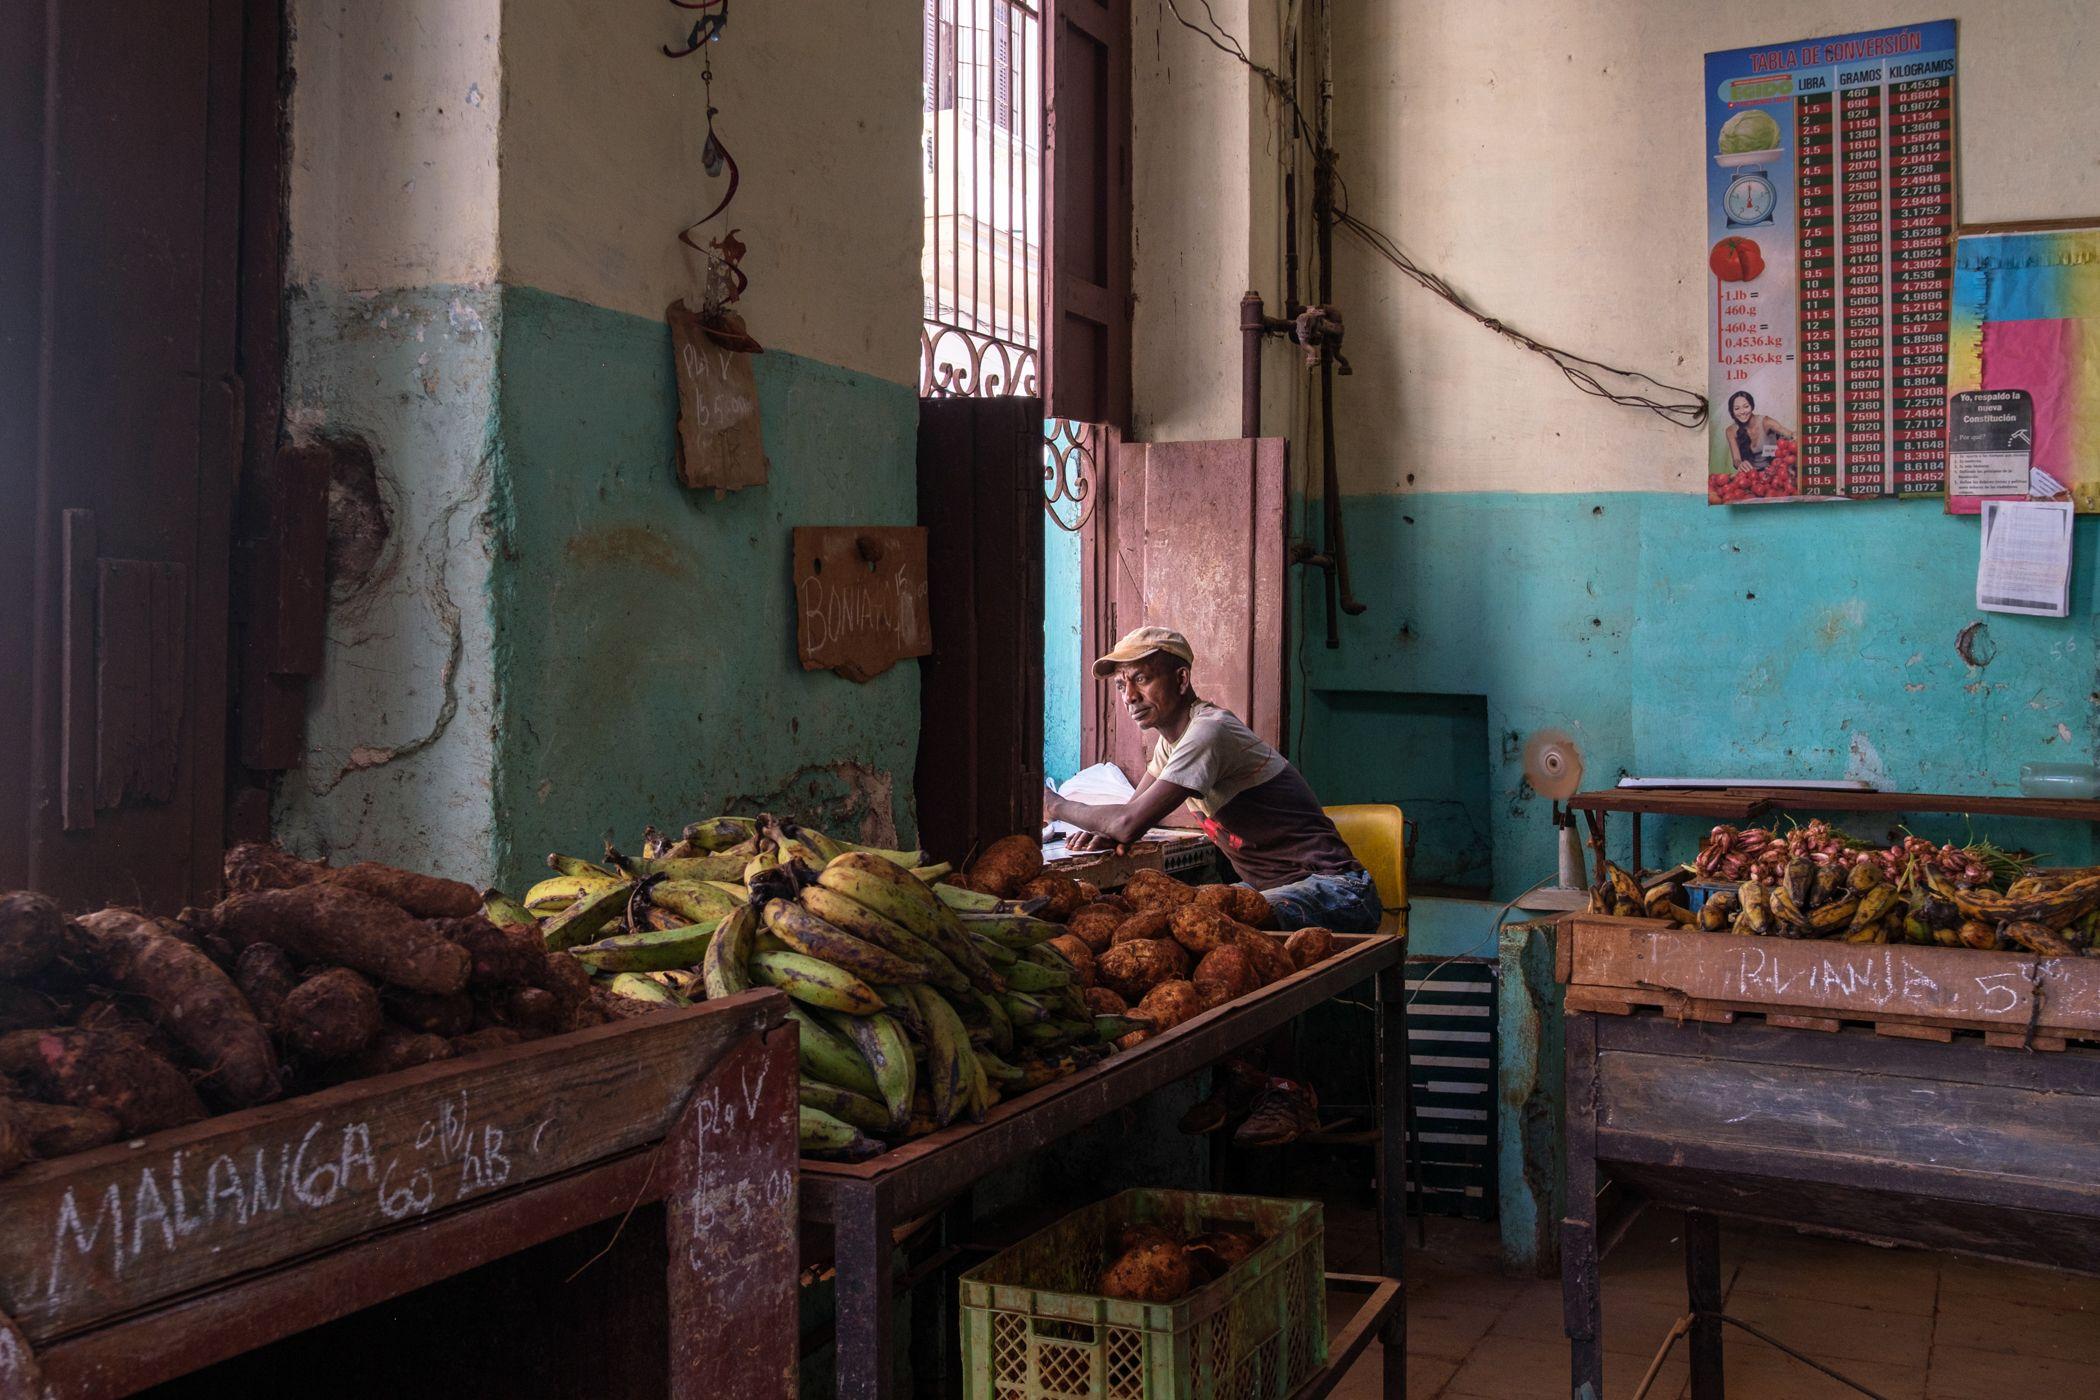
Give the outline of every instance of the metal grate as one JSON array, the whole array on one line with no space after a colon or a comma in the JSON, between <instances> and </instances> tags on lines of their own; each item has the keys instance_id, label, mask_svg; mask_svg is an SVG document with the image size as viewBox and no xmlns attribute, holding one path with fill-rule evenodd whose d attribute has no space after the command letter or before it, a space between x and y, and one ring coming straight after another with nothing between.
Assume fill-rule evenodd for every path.
<instances>
[{"instance_id":1,"label":"metal grate","mask_svg":"<svg viewBox=\"0 0 2100 1400\"><path fill-rule=\"evenodd\" d=\"M1024 0L924 0L922 181L924 208L921 396L1035 395L1039 393L1042 326L1042 27L1037 8Z\"/></svg>"},{"instance_id":2,"label":"metal grate","mask_svg":"<svg viewBox=\"0 0 2100 1400\"><path fill-rule=\"evenodd\" d=\"M1438 1213L1488 1221L1497 1214L1496 1071L1497 1058L1496 1013L1498 968L1483 961L1416 959L1407 964L1408 1023L1411 1060L1410 1082L1418 1150L1409 1156L1409 1171L1418 1173L1425 1209Z\"/></svg>"}]
</instances>

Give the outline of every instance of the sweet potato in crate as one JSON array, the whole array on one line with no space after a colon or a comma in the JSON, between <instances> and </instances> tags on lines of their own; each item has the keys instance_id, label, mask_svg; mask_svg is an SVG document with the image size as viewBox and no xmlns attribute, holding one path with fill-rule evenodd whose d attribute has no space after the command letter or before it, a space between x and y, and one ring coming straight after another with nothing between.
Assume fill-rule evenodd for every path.
<instances>
[{"instance_id":1,"label":"sweet potato in crate","mask_svg":"<svg viewBox=\"0 0 2100 1400\"><path fill-rule=\"evenodd\" d=\"M1082 1208L965 1274L961 1282L963 1359L969 1400L1278 1400L1291 1395L1327 1363L1322 1210L1318 1203L1137 1188ZM1259 1240L1239 1261L1215 1260L1222 1273L1165 1302L1103 1296L1104 1279L1151 1230L1183 1241L1215 1232ZM1121 1275L1145 1271L1126 1264Z\"/></svg>"}]
</instances>

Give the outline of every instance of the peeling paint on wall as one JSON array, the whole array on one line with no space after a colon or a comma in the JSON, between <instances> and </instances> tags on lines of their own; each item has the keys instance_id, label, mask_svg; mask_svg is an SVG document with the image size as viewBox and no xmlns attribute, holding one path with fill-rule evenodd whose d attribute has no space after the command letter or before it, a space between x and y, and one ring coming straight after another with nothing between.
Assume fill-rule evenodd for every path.
<instances>
[{"instance_id":1,"label":"peeling paint on wall","mask_svg":"<svg viewBox=\"0 0 2100 1400\"><path fill-rule=\"evenodd\" d=\"M505 291L499 396L504 470L497 489L502 567L495 572L498 866L506 880L521 880L547 850L582 848L607 837L631 843L646 822L667 829L717 812L790 812L844 835L886 845L913 832L909 790L918 725L918 667L898 666L864 686L801 668L795 650L789 551L791 526L813 521L910 524L916 509L916 395L910 388L770 349L753 361L772 476L767 488L722 499L680 488L674 475L676 394L666 325L527 288Z\"/></svg>"},{"instance_id":2,"label":"peeling paint on wall","mask_svg":"<svg viewBox=\"0 0 2100 1400\"><path fill-rule=\"evenodd\" d=\"M288 429L295 440L360 442L364 455L342 454L331 488L331 595L324 670L310 691L305 768L286 777L278 795L276 826L286 843L312 854L347 853L477 878L491 871L492 696L490 690L489 542L496 295L487 289L429 288L357 293L308 286L293 294L286 389ZM431 362L442 371L429 390ZM473 312L461 332L459 310Z\"/></svg>"},{"instance_id":3,"label":"peeling paint on wall","mask_svg":"<svg viewBox=\"0 0 2100 1400\"><path fill-rule=\"evenodd\" d=\"M1521 763L1497 735L1555 726L1574 736L1598 782L1617 772L1826 779L1853 776L1899 791L2016 792L2021 763L2100 745L2100 709L2085 698L2100 688L2094 653L2098 519L2080 519L2074 548L2073 617L2063 620L1998 616L1972 633L1974 665L1951 643L1954 620L1973 617L1973 571L1947 567L1948 557L1973 557L1974 524L1915 507L1762 512L1733 525L1739 551L1716 539L1702 498L1671 493L1619 494L1604 517L1591 516L1595 497L1504 493L1348 497L1343 511L1369 613L1342 621L1342 649L1303 648L1304 683L1316 690L1469 693L1487 696L1494 893L1506 899L1555 869L1552 829L1537 808L1522 802ZM2091 858L2094 837L2083 829L1992 822L1991 834L2073 864ZM1302 736L1301 764L1338 770L1353 761L1316 729ZM1432 600L1436 619L1403 645L1382 620ZM1667 837L1688 855L1699 824L1650 822L1650 862L1668 858L1652 842ZM1325 619L1317 593L1299 598L1300 635L1317 636ZM1960 836L1958 819L1914 822L1921 833ZM1885 546L1896 515L1910 546L1893 556ZM1406 547L1426 529L1437 548ZM1601 632L1622 638L1605 647L1588 640Z\"/></svg>"}]
</instances>

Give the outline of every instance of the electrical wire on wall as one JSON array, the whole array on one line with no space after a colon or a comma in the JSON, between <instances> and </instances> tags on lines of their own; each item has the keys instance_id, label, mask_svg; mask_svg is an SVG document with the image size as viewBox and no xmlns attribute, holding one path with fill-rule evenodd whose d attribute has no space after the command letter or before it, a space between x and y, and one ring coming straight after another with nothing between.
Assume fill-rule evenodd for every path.
<instances>
[{"instance_id":1,"label":"electrical wire on wall","mask_svg":"<svg viewBox=\"0 0 2100 1400\"><path fill-rule=\"evenodd\" d=\"M1335 153L1323 144L1298 99L1295 29L1286 40L1294 73L1290 78L1250 58L1243 45L1220 24L1208 0L1189 0L1190 9L1202 8L1202 20L1193 20L1183 11L1182 0L1163 0L1176 21L1258 77L1287 111L1291 133L1308 149L1315 165L1325 164L1340 196L1333 204L1333 220L1398 271L1484 327L1553 363L1575 389L1619 406L1652 413L1679 426L1696 430L1706 422L1709 407L1704 393L1661 381L1641 372L1609 365L1534 337L1473 306L1447 279L1413 261L1392 236L1350 211L1347 187L1337 166ZM1325 20L1328 0L1311 0ZM1295 18L1299 6L1293 1L1289 12Z\"/></svg>"}]
</instances>

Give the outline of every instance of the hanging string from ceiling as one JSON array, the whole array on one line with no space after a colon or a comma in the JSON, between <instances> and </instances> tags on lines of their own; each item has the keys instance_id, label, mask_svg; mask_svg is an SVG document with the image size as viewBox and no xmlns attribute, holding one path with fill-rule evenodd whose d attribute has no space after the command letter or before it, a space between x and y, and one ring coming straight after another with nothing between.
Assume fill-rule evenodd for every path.
<instances>
[{"instance_id":1,"label":"hanging string from ceiling","mask_svg":"<svg viewBox=\"0 0 2100 1400\"><path fill-rule=\"evenodd\" d=\"M1708 420L1709 406L1704 393L1662 381L1639 371L1609 365L1533 337L1476 308L1447 279L1413 261L1393 237L1350 211L1347 186L1341 177L1335 152L1320 143L1298 100L1295 84L1277 71L1253 60L1239 41L1218 22L1209 0L1192 0L1204 10L1200 23L1184 14L1179 0L1164 0L1169 11L1182 26L1259 77L1290 114L1294 135L1306 144L1315 163L1327 165L1340 196L1334 205L1334 221L1401 273L1486 328L1554 364L1575 389L1622 407L1648 412L1686 429L1698 429Z\"/></svg>"},{"instance_id":2,"label":"hanging string from ceiling","mask_svg":"<svg viewBox=\"0 0 2100 1400\"><path fill-rule=\"evenodd\" d=\"M746 250L733 227L722 237L703 245L694 235L703 226L726 212L737 196L742 178L739 165L717 132L714 119L721 114L712 97L713 72L711 46L721 40L729 17L729 0L669 0L680 9L700 12L683 47L661 46L664 55L675 60L702 53L701 77L704 91L706 137L701 154L702 167L710 178L727 177L727 184L715 206L678 232L678 241L707 259L710 284L704 298L709 313L716 314L739 299L750 283L739 264Z\"/></svg>"}]
</instances>

